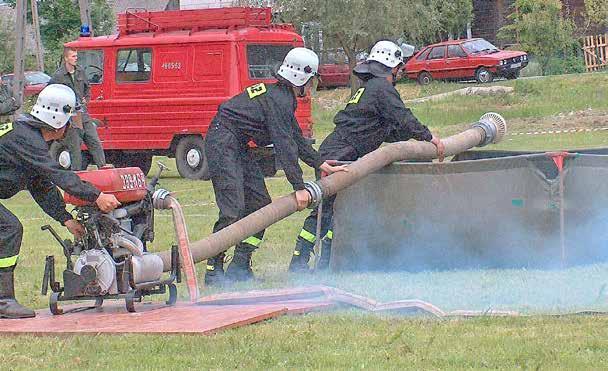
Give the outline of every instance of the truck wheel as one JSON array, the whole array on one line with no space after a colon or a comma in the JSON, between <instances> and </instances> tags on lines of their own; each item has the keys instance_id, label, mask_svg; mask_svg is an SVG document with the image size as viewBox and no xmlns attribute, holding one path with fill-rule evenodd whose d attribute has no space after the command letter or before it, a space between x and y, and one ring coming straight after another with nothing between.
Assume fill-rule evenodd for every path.
<instances>
[{"instance_id":1,"label":"truck wheel","mask_svg":"<svg viewBox=\"0 0 608 371\"><path fill-rule=\"evenodd\" d=\"M475 75L476 79L479 83L489 83L493 81L494 77L492 72L486 68L485 67L481 67L479 68L478 68Z\"/></svg>"},{"instance_id":2,"label":"truck wheel","mask_svg":"<svg viewBox=\"0 0 608 371\"><path fill-rule=\"evenodd\" d=\"M54 141L51 145L49 152L50 155L54 160L58 162L63 169L70 170L71 166L71 157L69 152L67 148L62 143L58 141Z\"/></svg>"},{"instance_id":3,"label":"truck wheel","mask_svg":"<svg viewBox=\"0 0 608 371\"><path fill-rule=\"evenodd\" d=\"M421 85L426 85L430 84L433 80L432 76L429 72L423 71L418 75L417 82Z\"/></svg>"},{"instance_id":4,"label":"truck wheel","mask_svg":"<svg viewBox=\"0 0 608 371\"><path fill-rule=\"evenodd\" d=\"M209 180L207 163L204 151L204 141L202 137L198 136L188 136L181 139L178 144L175 151L177 169L180 176L188 179L205 180Z\"/></svg>"}]
</instances>

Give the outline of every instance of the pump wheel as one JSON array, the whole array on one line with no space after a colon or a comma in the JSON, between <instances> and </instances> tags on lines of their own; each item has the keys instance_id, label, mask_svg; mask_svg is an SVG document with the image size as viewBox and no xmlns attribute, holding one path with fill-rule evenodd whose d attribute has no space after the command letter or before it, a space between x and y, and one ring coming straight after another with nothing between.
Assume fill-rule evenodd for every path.
<instances>
[{"instance_id":1,"label":"pump wheel","mask_svg":"<svg viewBox=\"0 0 608 371\"><path fill-rule=\"evenodd\" d=\"M204 141L202 137L190 135L181 139L178 144L175 151L177 169L180 176L189 179L197 179L207 180L209 179L207 162L204 151Z\"/></svg>"},{"instance_id":2,"label":"pump wheel","mask_svg":"<svg viewBox=\"0 0 608 371\"><path fill-rule=\"evenodd\" d=\"M177 299L177 288L175 284L168 284L169 295L169 299L166 302L167 305L173 305L176 303Z\"/></svg>"},{"instance_id":3,"label":"pump wheel","mask_svg":"<svg viewBox=\"0 0 608 371\"><path fill-rule=\"evenodd\" d=\"M60 294L61 293L54 292L50 295L49 304L49 308L52 314L55 315L61 315L64 313L63 310L58 305Z\"/></svg>"}]
</instances>

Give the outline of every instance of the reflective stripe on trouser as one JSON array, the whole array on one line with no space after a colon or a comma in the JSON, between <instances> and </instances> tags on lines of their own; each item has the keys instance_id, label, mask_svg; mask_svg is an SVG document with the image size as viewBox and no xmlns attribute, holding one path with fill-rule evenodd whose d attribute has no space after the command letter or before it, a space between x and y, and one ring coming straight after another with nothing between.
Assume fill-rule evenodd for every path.
<instances>
[{"instance_id":1,"label":"reflective stripe on trouser","mask_svg":"<svg viewBox=\"0 0 608 371\"><path fill-rule=\"evenodd\" d=\"M17 263L17 258L19 254L23 233L23 228L17 217L13 214L0 203L0 269L5 270L13 270Z\"/></svg>"}]
</instances>

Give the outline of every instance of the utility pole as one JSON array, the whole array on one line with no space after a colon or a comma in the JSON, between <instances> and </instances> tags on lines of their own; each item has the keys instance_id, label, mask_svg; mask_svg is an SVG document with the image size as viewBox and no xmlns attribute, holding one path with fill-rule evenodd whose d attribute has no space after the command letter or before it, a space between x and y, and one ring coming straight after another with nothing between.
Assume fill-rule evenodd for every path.
<instances>
[{"instance_id":1,"label":"utility pole","mask_svg":"<svg viewBox=\"0 0 608 371\"><path fill-rule=\"evenodd\" d=\"M40 71L44 71L44 64L43 49L41 40L40 27L37 4L37 0L31 0L32 22L34 31L36 46L36 55L38 70Z\"/></svg>"},{"instance_id":2,"label":"utility pole","mask_svg":"<svg viewBox=\"0 0 608 371\"><path fill-rule=\"evenodd\" d=\"M13 95L16 101L21 105L23 104L24 74L24 55L26 23L27 8L26 3L27 0L17 0L16 5L16 10L15 31L16 35L15 46L14 74L13 79ZM21 109L20 108L16 113L20 113Z\"/></svg>"},{"instance_id":3,"label":"utility pole","mask_svg":"<svg viewBox=\"0 0 608 371\"><path fill-rule=\"evenodd\" d=\"M94 36L93 31L91 15L90 8L90 1L88 0L79 0L80 16L82 25L88 25L90 32L90 36L92 37Z\"/></svg>"}]
</instances>

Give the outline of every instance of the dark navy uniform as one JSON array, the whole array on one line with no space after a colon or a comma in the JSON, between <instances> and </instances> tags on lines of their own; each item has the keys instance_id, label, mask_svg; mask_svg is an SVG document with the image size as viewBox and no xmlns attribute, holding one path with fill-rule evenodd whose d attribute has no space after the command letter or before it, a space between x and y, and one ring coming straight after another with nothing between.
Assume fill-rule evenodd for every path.
<instances>
[{"instance_id":1,"label":"dark navy uniform","mask_svg":"<svg viewBox=\"0 0 608 371\"><path fill-rule=\"evenodd\" d=\"M62 189L84 200L93 202L98 198L100 191L88 183L81 181L79 177L71 171L62 169L48 154L49 149L39 129L42 123L30 115L21 115L12 123L0 124L0 199L9 199L20 191L27 190L42 209L55 220L63 224L72 217L65 209L65 203L57 187ZM10 211L0 204L0 271L7 270L14 270L19 252L23 233L23 227L17 218Z\"/></svg>"},{"instance_id":2,"label":"dark navy uniform","mask_svg":"<svg viewBox=\"0 0 608 371\"><path fill-rule=\"evenodd\" d=\"M11 91L10 91L8 86L0 82L0 123L7 121L8 115L12 114L20 107L18 103L14 98Z\"/></svg>"},{"instance_id":3,"label":"dark navy uniform","mask_svg":"<svg viewBox=\"0 0 608 371\"><path fill-rule=\"evenodd\" d=\"M421 141L431 141L433 137L428 128L420 123L408 108L404 104L394 86L385 77L370 77L349 101L344 109L337 113L334 119L335 129L322 143L319 150L322 160L354 161L380 147L383 142L406 141L410 139L415 139ZM315 242L317 212L315 208L306 219L297 241L290 270L295 271L302 269L307 269L307 263ZM329 262L329 252L333 235L331 224L335 195L323 200L323 212L321 224L321 235L323 239L323 252L321 256L320 267L325 268Z\"/></svg>"},{"instance_id":4,"label":"dark navy uniform","mask_svg":"<svg viewBox=\"0 0 608 371\"><path fill-rule=\"evenodd\" d=\"M220 106L207 134L205 149L211 179L219 212L219 220L214 224L213 233L218 231L270 203L271 199L265 186L263 174L248 146L248 142L252 140L259 146L274 145L274 151L277 158L294 190L304 190L302 171L298 163L298 158L317 170L322 163L319 155L305 139L295 118L297 101L292 88L281 83L271 84L260 83L249 88ZM241 256L249 260L252 251L260 245L264 230L242 241L236 248L232 264L248 264L250 263L237 261ZM207 260L207 279L212 276L214 271L222 269L223 255ZM230 274L230 266L227 273Z\"/></svg>"}]
</instances>

